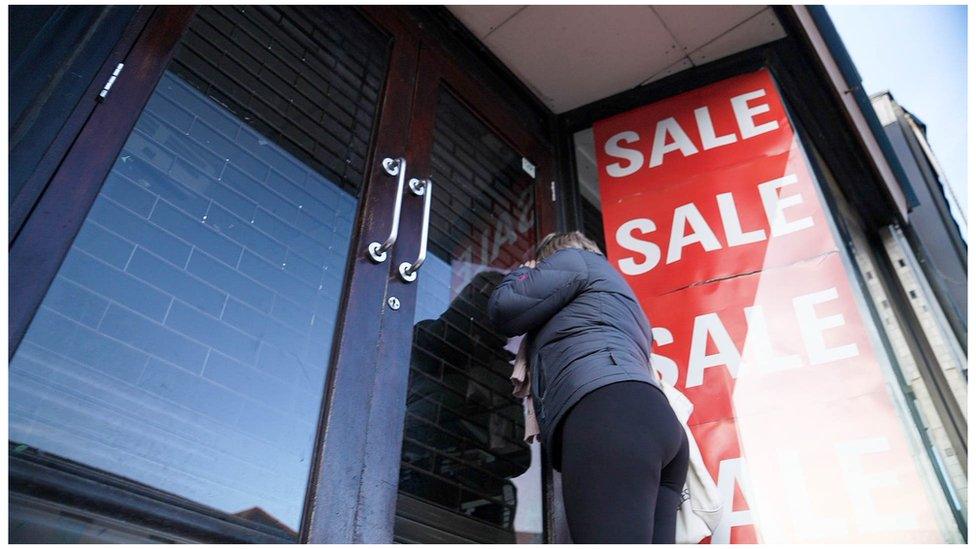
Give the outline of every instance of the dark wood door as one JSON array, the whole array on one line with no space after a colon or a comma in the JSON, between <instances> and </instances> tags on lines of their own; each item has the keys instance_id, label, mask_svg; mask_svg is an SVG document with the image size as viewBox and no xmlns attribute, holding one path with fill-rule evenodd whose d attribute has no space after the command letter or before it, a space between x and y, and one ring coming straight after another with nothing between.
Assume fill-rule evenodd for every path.
<instances>
[{"instance_id":1,"label":"dark wood door","mask_svg":"<svg viewBox=\"0 0 976 549\"><path fill-rule=\"evenodd\" d=\"M521 443L521 408L510 392L506 369L514 345L491 333L483 319L486 296L502 272L524 260L537 238L553 228L550 152L545 140L494 86L431 39L402 8L246 7L159 8L138 38L108 99L96 108L10 250L12 303L11 428L22 488L41 482L35 471L49 462L73 461L75 473L106 491L125 485L123 503L142 497L154 502L138 512L119 502L126 519L197 539L374 542L409 540L535 541L541 536L542 500L538 449ZM50 481L54 501L76 500L68 484ZM34 525L41 511L21 505L17 521ZM178 508L180 520L157 518ZM371 255L372 243L391 246Z\"/></svg>"},{"instance_id":2,"label":"dark wood door","mask_svg":"<svg viewBox=\"0 0 976 549\"><path fill-rule=\"evenodd\" d=\"M392 60L373 163L401 153L406 167L395 176L375 170L371 185L386 192L386 202L401 192L399 218L390 209L376 210L363 226L398 227L397 241L383 260L382 274L371 269L371 288L384 287L382 301L361 300L352 287L347 301L368 329L342 331L337 365L328 384L321 437L306 513L305 540L323 542L453 541L506 542L541 540L544 517L540 450L522 443L522 411L507 378L515 343L493 334L483 318L488 294L503 272L525 260L536 240L555 226L551 181L553 165L542 119L499 91L478 61L459 62L457 48L443 46L408 8L370 7L363 11L393 38ZM398 187L401 174L413 187ZM359 253L370 240L362 239Z\"/></svg>"},{"instance_id":3,"label":"dark wood door","mask_svg":"<svg viewBox=\"0 0 976 549\"><path fill-rule=\"evenodd\" d=\"M388 360L409 371L405 398L394 539L407 542L469 542L496 543L541 542L543 538L543 471L539 446L525 443L522 403L512 395L509 374L517 343L495 333L487 321L486 310L490 292L508 270L529 258L536 240L555 227L550 188L552 161L547 143L511 107L512 98L504 97L432 40L422 40L408 141L411 176L430 182L423 195L405 198L402 242L393 253L393 266L414 264L426 238L426 256L413 281L394 273L388 289L401 297L402 308L383 322L384 337L397 339L396 351ZM408 352L398 341L408 341Z\"/></svg>"},{"instance_id":4,"label":"dark wood door","mask_svg":"<svg viewBox=\"0 0 976 549\"><path fill-rule=\"evenodd\" d=\"M98 103L11 248L10 438L18 471L11 484L21 495L10 512L18 532L37 531L37 539L86 539L68 513L51 512L49 505L114 499L114 518L168 530L165 534L213 541L356 540L353 520L363 520L357 502L381 515L383 504L375 505L373 448L381 425L396 398L384 399L391 369L379 353L409 352L409 340L382 339L391 260L374 261L366 251L371 242L391 242L398 177L389 175L382 160L404 158L419 47L416 33L384 32L354 7L206 6L198 8L155 7L129 52L106 68L124 67L105 101ZM75 512L105 513L106 505L78 503ZM43 472L70 464L71 482ZM40 485L49 486L50 502L40 505L34 498ZM416 226L417 212L404 214L399 225Z\"/></svg>"}]
</instances>

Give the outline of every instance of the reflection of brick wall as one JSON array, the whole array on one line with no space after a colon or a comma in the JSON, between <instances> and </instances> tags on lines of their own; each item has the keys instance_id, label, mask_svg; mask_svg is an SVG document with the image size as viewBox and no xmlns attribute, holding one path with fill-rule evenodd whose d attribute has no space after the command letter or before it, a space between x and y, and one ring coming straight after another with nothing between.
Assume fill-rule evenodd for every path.
<instances>
[{"instance_id":1,"label":"reflection of brick wall","mask_svg":"<svg viewBox=\"0 0 976 549\"><path fill-rule=\"evenodd\" d=\"M521 157L448 93L441 93L437 113L432 155L433 187L429 246L431 255L420 271L399 487L401 491L447 508L452 513L478 519L502 529L486 529L483 541L509 543L515 539L514 521L518 504L539 506L542 499L538 489L518 494L512 480L531 467L531 449L523 442L524 424L522 404L513 396L509 376L514 355L506 346L508 339L494 332L487 321L487 303L491 292L507 270L524 260L534 241L532 180L522 171Z\"/></svg>"},{"instance_id":2,"label":"reflection of brick wall","mask_svg":"<svg viewBox=\"0 0 976 549\"><path fill-rule=\"evenodd\" d=\"M451 95L440 93L431 159L434 190L430 224L430 250L441 258L508 269L524 260L534 241L534 199L532 181L522 170L521 157ZM467 269L465 273L455 272L454 290L458 291L478 270Z\"/></svg>"},{"instance_id":3,"label":"reflection of brick wall","mask_svg":"<svg viewBox=\"0 0 976 549\"><path fill-rule=\"evenodd\" d=\"M106 181L11 366L10 438L232 512L257 505L293 528L297 527L356 203L353 197L168 72L152 97Z\"/></svg>"},{"instance_id":4,"label":"reflection of brick wall","mask_svg":"<svg viewBox=\"0 0 976 549\"><path fill-rule=\"evenodd\" d=\"M302 162L323 174L346 191L357 193L365 171L365 160L386 67L388 40L378 31L363 23L353 7L333 6L201 6L183 38L172 65L172 70Z\"/></svg>"}]
</instances>

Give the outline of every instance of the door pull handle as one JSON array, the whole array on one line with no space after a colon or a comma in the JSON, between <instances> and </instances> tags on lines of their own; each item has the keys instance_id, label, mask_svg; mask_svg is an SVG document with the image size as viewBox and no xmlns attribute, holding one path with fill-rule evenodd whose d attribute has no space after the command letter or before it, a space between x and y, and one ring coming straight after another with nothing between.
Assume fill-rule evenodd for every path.
<instances>
[{"instance_id":1,"label":"door pull handle","mask_svg":"<svg viewBox=\"0 0 976 549\"><path fill-rule=\"evenodd\" d=\"M414 178L410 180L409 186L411 190L416 196L424 195L424 205L421 234L420 239L420 246L418 256L414 263L404 262L400 264L398 270L401 277L404 281L408 283L416 280L418 271L426 259L430 216L430 212L432 197L432 183L431 179L418 180Z\"/></svg>"},{"instance_id":2,"label":"door pull handle","mask_svg":"<svg viewBox=\"0 0 976 549\"><path fill-rule=\"evenodd\" d=\"M368 256L376 263L381 263L386 260L388 250L395 244L398 234L398 228L400 216L407 163L405 158L401 157L395 159L387 157L382 162L384 170L391 176L398 176L397 189L394 205L392 224L388 238L382 244L377 241L371 242L368 246Z\"/></svg>"}]
</instances>

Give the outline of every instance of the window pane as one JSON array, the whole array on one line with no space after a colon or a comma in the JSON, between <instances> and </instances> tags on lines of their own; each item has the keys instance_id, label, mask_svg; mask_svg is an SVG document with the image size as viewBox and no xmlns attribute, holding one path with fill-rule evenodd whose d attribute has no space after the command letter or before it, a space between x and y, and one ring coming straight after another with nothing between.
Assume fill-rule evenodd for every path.
<instances>
[{"instance_id":1,"label":"window pane","mask_svg":"<svg viewBox=\"0 0 976 549\"><path fill-rule=\"evenodd\" d=\"M328 363L365 156L385 66L387 41L349 9L202 7L128 139L10 365L10 440L197 501L241 519L261 523L293 537L298 530L326 369Z\"/></svg>"},{"instance_id":2,"label":"window pane","mask_svg":"<svg viewBox=\"0 0 976 549\"><path fill-rule=\"evenodd\" d=\"M584 230L604 233L609 259L622 271L640 299L654 329L653 366L693 404L686 423L725 508L723 519L710 538L710 543L803 542L960 542L949 492L938 488L939 455L929 453L908 397L920 394L901 383L899 365L891 362L883 332L857 275L858 266L837 226L846 224L827 206L828 181L821 180L810 151L805 150L770 72L763 69L729 78L600 121L574 136L581 198L603 216L583 213ZM749 89L759 132L739 126L729 104ZM666 127L676 142L655 142L653 129ZM705 114L710 134L681 129L702 128Z\"/></svg>"},{"instance_id":3,"label":"window pane","mask_svg":"<svg viewBox=\"0 0 976 549\"><path fill-rule=\"evenodd\" d=\"M398 541L429 542L447 539L491 543L542 542L542 499L539 443L524 443L523 403L512 394L511 371L517 342L494 332L487 320L487 300L505 272L526 260L535 241L533 181L522 171L521 157L449 93L442 89L437 109L432 158L434 187L429 244L430 254L418 276L418 291L399 488L398 515L408 518L395 533ZM429 530L446 531L459 538L435 537Z\"/></svg>"}]
</instances>

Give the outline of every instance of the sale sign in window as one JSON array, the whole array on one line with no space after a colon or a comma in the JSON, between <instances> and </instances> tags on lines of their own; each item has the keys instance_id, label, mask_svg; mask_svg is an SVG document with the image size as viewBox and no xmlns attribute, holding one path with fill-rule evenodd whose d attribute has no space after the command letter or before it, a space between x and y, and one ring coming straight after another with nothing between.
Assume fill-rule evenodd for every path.
<instances>
[{"instance_id":1,"label":"sale sign in window","mask_svg":"<svg viewBox=\"0 0 976 549\"><path fill-rule=\"evenodd\" d=\"M594 125L600 191L608 258L633 287L654 329L653 365L694 403L689 423L706 465L726 501L722 525L706 541L717 543L790 542L941 542L937 511L924 479L922 452L899 413L887 362L879 361L870 319L864 316L818 193L817 184L770 73L764 69L731 78L600 121Z\"/></svg>"}]
</instances>

